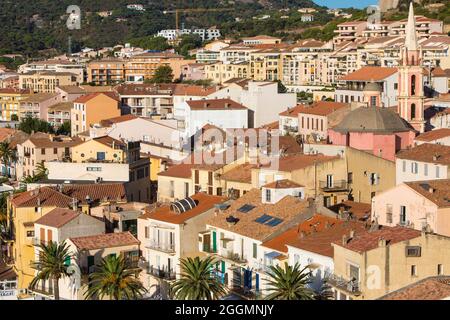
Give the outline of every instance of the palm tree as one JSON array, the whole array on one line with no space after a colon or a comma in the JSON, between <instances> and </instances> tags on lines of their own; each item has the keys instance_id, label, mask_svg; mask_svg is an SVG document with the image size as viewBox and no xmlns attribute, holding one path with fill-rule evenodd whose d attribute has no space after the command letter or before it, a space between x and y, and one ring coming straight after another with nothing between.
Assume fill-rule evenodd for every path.
<instances>
[{"instance_id":1,"label":"palm tree","mask_svg":"<svg viewBox=\"0 0 450 320\"><path fill-rule=\"evenodd\" d=\"M103 259L101 263L98 267L98 270L90 275L89 287L85 295L85 299L97 298L102 299L106 296L111 300L134 299L141 298L147 291L142 284L136 277L136 271L130 269L126 261L123 257L118 257L110 255Z\"/></svg>"},{"instance_id":2,"label":"palm tree","mask_svg":"<svg viewBox=\"0 0 450 320\"><path fill-rule=\"evenodd\" d=\"M4 141L0 143L0 159L4 166L5 167L6 175L9 176L8 171L8 167L12 164L10 163L14 163L17 161L17 157L15 152L10 146L9 142L5 141Z\"/></svg>"},{"instance_id":3,"label":"palm tree","mask_svg":"<svg viewBox=\"0 0 450 320\"><path fill-rule=\"evenodd\" d=\"M180 260L182 271L181 278L176 281L172 286L172 292L175 298L181 300L210 300L217 299L226 294L225 286L210 272L214 267L215 262L212 257L208 257L202 260L198 257L193 258L181 259Z\"/></svg>"},{"instance_id":4,"label":"palm tree","mask_svg":"<svg viewBox=\"0 0 450 320\"><path fill-rule=\"evenodd\" d=\"M30 285L33 289L40 280L49 280L53 281L53 285L55 300L59 300L59 279L70 275L67 270L68 266L66 261L70 259L69 249L65 242L60 244L50 241L47 245L42 243L38 246L40 250L39 261L31 263L33 268L39 271L32 281Z\"/></svg>"},{"instance_id":5,"label":"palm tree","mask_svg":"<svg viewBox=\"0 0 450 320\"><path fill-rule=\"evenodd\" d=\"M270 269L268 273L270 278L267 281L269 285L268 291L273 292L267 296L266 299L271 300L314 300L314 292L306 286L311 282L309 278L311 274L311 271L307 271L309 265L300 270L300 265L296 264L292 267L285 262L284 268L278 266L270 266Z\"/></svg>"},{"instance_id":6,"label":"palm tree","mask_svg":"<svg viewBox=\"0 0 450 320\"><path fill-rule=\"evenodd\" d=\"M39 179L46 179L48 176L48 169L45 167L44 162L41 162L37 164L35 171L36 171L35 176L40 178Z\"/></svg>"}]
</instances>

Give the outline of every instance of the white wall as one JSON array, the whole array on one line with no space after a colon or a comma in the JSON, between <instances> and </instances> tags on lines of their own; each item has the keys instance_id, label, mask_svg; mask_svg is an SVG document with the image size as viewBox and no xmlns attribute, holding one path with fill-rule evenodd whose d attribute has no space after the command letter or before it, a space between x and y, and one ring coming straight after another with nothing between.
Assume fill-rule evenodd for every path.
<instances>
[{"instance_id":1,"label":"white wall","mask_svg":"<svg viewBox=\"0 0 450 320\"><path fill-rule=\"evenodd\" d=\"M206 124L211 124L218 127L223 129L232 128L248 128L248 110L246 109L210 110L206 109L204 110L190 110L187 114L185 122L186 126L186 131L188 136L192 136Z\"/></svg>"},{"instance_id":2,"label":"white wall","mask_svg":"<svg viewBox=\"0 0 450 320\"><path fill-rule=\"evenodd\" d=\"M45 165L48 170L48 180L72 180L95 181L99 176L104 181L125 182L129 182L129 164L111 163L80 163L58 162L45 162ZM101 171L87 171L93 168L97 168Z\"/></svg>"},{"instance_id":3,"label":"white wall","mask_svg":"<svg viewBox=\"0 0 450 320\"><path fill-rule=\"evenodd\" d=\"M404 182L420 181L424 180L441 179L447 179L448 175L448 166L410 160L404 159L396 159L396 183L397 185ZM413 172L413 167L414 169L417 163L417 173ZM424 174L426 173L425 167L428 166L428 174ZM439 177L437 174L437 168L439 168Z\"/></svg>"}]
</instances>

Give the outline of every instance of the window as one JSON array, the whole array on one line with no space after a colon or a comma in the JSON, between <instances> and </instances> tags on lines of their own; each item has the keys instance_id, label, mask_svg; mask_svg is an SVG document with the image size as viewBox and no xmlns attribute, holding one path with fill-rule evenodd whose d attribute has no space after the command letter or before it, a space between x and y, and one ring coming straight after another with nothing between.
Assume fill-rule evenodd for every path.
<instances>
[{"instance_id":1,"label":"window","mask_svg":"<svg viewBox=\"0 0 450 320\"><path fill-rule=\"evenodd\" d=\"M170 181L170 188L169 193L170 191L170 197L172 197L173 199L174 195L174 181Z\"/></svg>"},{"instance_id":2,"label":"window","mask_svg":"<svg viewBox=\"0 0 450 320\"><path fill-rule=\"evenodd\" d=\"M102 161L105 160L106 157L105 152L97 152L97 159L98 161Z\"/></svg>"},{"instance_id":3,"label":"window","mask_svg":"<svg viewBox=\"0 0 450 320\"><path fill-rule=\"evenodd\" d=\"M416 117L416 106L413 102L413 104L411 104L411 119L415 119Z\"/></svg>"},{"instance_id":4,"label":"window","mask_svg":"<svg viewBox=\"0 0 450 320\"><path fill-rule=\"evenodd\" d=\"M149 236L150 234L148 225L147 227L146 225L144 231L145 229L145 238L147 239L151 237Z\"/></svg>"},{"instance_id":5,"label":"window","mask_svg":"<svg viewBox=\"0 0 450 320\"><path fill-rule=\"evenodd\" d=\"M372 107L376 107L377 99L377 97L375 96L371 96L370 99L370 106Z\"/></svg>"},{"instance_id":6,"label":"window","mask_svg":"<svg viewBox=\"0 0 450 320\"><path fill-rule=\"evenodd\" d=\"M190 193L189 183L187 182L186 181L184 185L185 193L184 191L185 195L186 198L189 197Z\"/></svg>"},{"instance_id":7,"label":"window","mask_svg":"<svg viewBox=\"0 0 450 320\"><path fill-rule=\"evenodd\" d=\"M406 162L407 161L403 160L402 165L403 168L402 169L403 172L406 172Z\"/></svg>"},{"instance_id":8,"label":"window","mask_svg":"<svg viewBox=\"0 0 450 320\"><path fill-rule=\"evenodd\" d=\"M411 276L417 276L417 270L416 265L411 265Z\"/></svg>"},{"instance_id":9,"label":"window","mask_svg":"<svg viewBox=\"0 0 450 320\"><path fill-rule=\"evenodd\" d=\"M208 185L211 185L209 186L213 185L213 172L208 172Z\"/></svg>"},{"instance_id":10,"label":"window","mask_svg":"<svg viewBox=\"0 0 450 320\"><path fill-rule=\"evenodd\" d=\"M222 188L220 187L219 186L216 190L216 195L218 196L222 196Z\"/></svg>"},{"instance_id":11,"label":"window","mask_svg":"<svg viewBox=\"0 0 450 320\"><path fill-rule=\"evenodd\" d=\"M27 230L26 236L29 237L34 237L35 233L34 234L34 230L29 230L28 232Z\"/></svg>"},{"instance_id":12,"label":"window","mask_svg":"<svg viewBox=\"0 0 450 320\"><path fill-rule=\"evenodd\" d=\"M439 178L440 176L440 170L439 166L436 166L436 170L435 168L436 174L436 178Z\"/></svg>"},{"instance_id":13,"label":"window","mask_svg":"<svg viewBox=\"0 0 450 320\"><path fill-rule=\"evenodd\" d=\"M424 164L424 175L427 176L428 176L428 164Z\"/></svg>"},{"instance_id":14,"label":"window","mask_svg":"<svg viewBox=\"0 0 450 320\"><path fill-rule=\"evenodd\" d=\"M45 155L45 148L41 148L41 155Z\"/></svg>"},{"instance_id":15,"label":"window","mask_svg":"<svg viewBox=\"0 0 450 320\"><path fill-rule=\"evenodd\" d=\"M379 177L377 173L371 173L370 176L370 185L378 185L379 183Z\"/></svg>"},{"instance_id":16,"label":"window","mask_svg":"<svg viewBox=\"0 0 450 320\"><path fill-rule=\"evenodd\" d=\"M265 195L266 201L267 202L271 202L271 191L270 189L266 189Z\"/></svg>"},{"instance_id":17,"label":"window","mask_svg":"<svg viewBox=\"0 0 450 320\"><path fill-rule=\"evenodd\" d=\"M89 171L102 171L102 168L100 167L87 167L86 170Z\"/></svg>"},{"instance_id":18,"label":"window","mask_svg":"<svg viewBox=\"0 0 450 320\"><path fill-rule=\"evenodd\" d=\"M419 246L407 246L406 249L406 256L409 257L420 257L421 255L421 247Z\"/></svg>"},{"instance_id":19,"label":"window","mask_svg":"<svg viewBox=\"0 0 450 320\"><path fill-rule=\"evenodd\" d=\"M400 225L405 225L406 223L406 207L404 206L400 206Z\"/></svg>"},{"instance_id":20,"label":"window","mask_svg":"<svg viewBox=\"0 0 450 320\"><path fill-rule=\"evenodd\" d=\"M57 148L54 148L53 151L54 154L57 154Z\"/></svg>"},{"instance_id":21,"label":"window","mask_svg":"<svg viewBox=\"0 0 450 320\"><path fill-rule=\"evenodd\" d=\"M349 264L349 279L351 280L355 279L354 280L358 282L359 280L359 267L352 264Z\"/></svg>"},{"instance_id":22,"label":"window","mask_svg":"<svg viewBox=\"0 0 450 320\"><path fill-rule=\"evenodd\" d=\"M135 180L135 173L134 171L130 171L129 174L129 181L132 182Z\"/></svg>"},{"instance_id":23,"label":"window","mask_svg":"<svg viewBox=\"0 0 450 320\"><path fill-rule=\"evenodd\" d=\"M257 259L257 244L255 243L253 243L253 258L256 259Z\"/></svg>"},{"instance_id":24,"label":"window","mask_svg":"<svg viewBox=\"0 0 450 320\"><path fill-rule=\"evenodd\" d=\"M198 185L196 185L195 188L195 193L199 193L201 189L202 188Z\"/></svg>"},{"instance_id":25,"label":"window","mask_svg":"<svg viewBox=\"0 0 450 320\"><path fill-rule=\"evenodd\" d=\"M411 173L416 174L418 173L418 164L415 162L411 162Z\"/></svg>"},{"instance_id":26,"label":"window","mask_svg":"<svg viewBox=\"0 0 450 320\"><path fill-rule=\"evenodd\" d=\"M194 171L195 175L195 184L198 184L199 182L199 171L197 170Z\"/></svg>"},{"instance_id":27,"label":"window","mask_svg":"<svg viewBox=\"0 0 450 320\"><path fill-rule=\"evenodd\" d=\"M437 267L437 275L443 275L443 266L442 264L438 264Z\"/></svg>"},{"instance_id":28,"label":"window","mask_svg":"<svg viewBox=\"0 0 450 320\"><path fill-rule=\"evenodd\" d=\"M398 88L398 83L394 83L394 90L397 90Z\"/></svg>"},{"instance_id":29,"label":"window","mask_svg":"<svg viewBox=\"0 0 450 320\"><path fill-rule=\"evenodd\" d=\"M393 208L392 204L386 204L386 223L392 223Z\"/></svg>"},{"instance_id":30,"label":"window","mask_svg":"<svg viewBox=\"0 0 450 320\"><path fill-rule=\"evenodd\" d=\"M326 187L329 188L333 187L333 175L329 174L327 176Z\"/></svg>"},{"instance_id":31,"label":"window","mask_svg":"<svg viewBox=\"0 0 450 320\"><path fill-rule=\"evenodd\" d=\"M416 93L416 77L417 76L413 75L411 77L411 95L415 95Z\"/></svg>"},{"instance_id":32,"label":"window","mask_svg":"<svg viewBox=\"0 0 450 320\"><path fill-rule=\"evenodd\" d=\"M208 193L209 195L213 195L213 187L209 186L208 189Z\"/></svg>"}]
</instances>

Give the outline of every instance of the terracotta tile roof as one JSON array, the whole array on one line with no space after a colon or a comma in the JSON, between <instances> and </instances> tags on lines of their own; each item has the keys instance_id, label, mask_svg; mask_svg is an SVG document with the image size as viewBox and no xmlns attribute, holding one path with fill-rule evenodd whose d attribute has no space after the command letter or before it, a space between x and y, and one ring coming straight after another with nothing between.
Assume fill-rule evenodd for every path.
<instances>
[{"instance_id":1,"label":"terracotta tile roof","mask_svg":"<svg viewBox=\"0 0 450 320\"><path fill-rule=\"evenodd\" d=\"M102 234L91 236L69 238L73 243L79 250L83 249L87 250L91 250L109 248L118 247L134 245L139 245L140 241L133 236L130 232L122 232L120 233L114 233Z\"/></svg>"},{"instance_id":2,"label":"terracotta tile roof","mask_svg":"<svg viewBox=\"0 0 450 320\"><path fill-rule=\"evenodd\" d=\"M313 115L326 116L342 108L350 107L350 105L345 103L341 103L328 101L318 101L310 105L306 105L300 104L295 107L280 113L280 116L296 117L300 114L309 114Z\"/></svg>"},{"instance_id":3,"label":"terracotta tile roof","mask_svg":"<svg viewBox=\"0 0 450 320\"><path fill-rule=\"evenodd\" d=\"M63 91L70 94L83 94L87 91L79 86L72 86L68 85L66 86L58 86L58 88L59 88Z\"/></svg>"},{"instance_id":4,"label":"terracotta tile roof","mask_svg":"<svg viewBox=\"0 0 450 320\"><path fill-rule=\"evenodd\" d=\"M72 198L59 192L53 188L47 187L43 187L38 189L32 190L18 194L13 196L12 203L15 207L50 207L54 206L56 207L65 208L69 206L73 202Z\"/></svg>"},{"instance_id":5,"label":"terracotta tile roof","mask_svg":"<svg viewBox=\"0 0 450 320\"><path fill-rule=\"evenodd\" d=\"M177 85L172 83L170 84L122 84L115 87L115 90L121 95L163 95L172 96L174 90Z\"/></svg>"},{"instance_id":6,"label":"terracotta tile roof","mask_svg":"<svg viewBox=\"0 0 450 320\"><path fill-rule=\"evenodd\" d=\"M421 236L421 231L415 230L414 229L397 226L395 227L380 226L377 230L372 231L366 230L362 232L356 233L354 237L347 242L347 244L343 245L342 241L335 241L334 243L347 249L357 252L361 253L372 250L378 247L380 239L386 240L386 244L389 245L395 244L404 241L413 239Z\"/></svg>"},{"instance_id":7,"label":"terracotta tile roof","mask_svg":"<svg viewBox=\"0 0 450 320\"><path fill-rule=\"evenodd\" d=\"M433 69L432 74L435 77L447 77L447 74L446 73L442 68L438 67Z\"/></svg>"},{"instance_id":8,"label":"terracotta tile roof","mask_svg":"<svg viewBox=\"0 0 450 320\"><path fill-rule=\"evenodd\" d=\"M57 228L59 228L63 226L77 217L83 213L64 208L55 208L34 222L35 224L39 224Z\"/></svg>"},{"instance_id":9,"label":"terracotta tile roof","mask_svg":"<svg viewBox=\"0 0 450 320\"><path fill-rule=\"evenodd\" d=\"M287 179L282 179L284 180L278 180L267 184L263 186L264 188L275 189L283 189L298 188L305 187L302 185Z\"/></svg>"},{"instance_id":10,"label":"terracotta tile roof","mask_svg":"<svg viewBox=\"0 0 450 320\"><path fill-rule=\"evenodd\" d=\"M266 35L259 35L252 37L247 37L241 39L243 40L276 40L280 38L278 38Z\"/></svg>"},{"instance_id":11,"label":"terracotta tile roof","mask_svg":"<svg viewBox=\"0 0 450 320\"><path fill-rule=\"evenodd\" d=\"M268 123L260 126L261 130L262 129L272 130L279 129L279 121L273 121L275 122Z\"/></svg>"},{"instance_id":12,"label":"terracotta tile roof","mask_svg":"<svg viewBox=\"0 0 450 320\"><path fill-rule=\"evenodd\" d=\"M132 56L131 59L150 58L157 58L170 59L168 58L184 59L181 55L169 52L146 52L141 54Z\"/></svg>"},{"instance_id":13,"label":"terracotta tile roof","mask_svg":"<svg viewBox=\"0 0 450 320\"><path fill-rule=\"evenodd\" d=\"M439 207L450 207L450 179L439 179L437 180L431 180L408 182L404 183L418 193L434 203Z\"/></svg>"},{"instance_id":14,"label":"terracotta tile roof","mask_svg":"<svg viewBox=\"0 0 450 320\"><path fill-rule=\"evenodd\" d=\"M208 87L196 85L178 84L175 87L174 92L173 94L177 96L207 96L217 91L217 87Z\"/></svg>"},{"instance_id":15,"label":"terracotta tile roof","mask_svg":"<svg viewBox=\"0 0 450 320\"><path fill-rule=\"evenodd\" d=\"M204 213L209 210L214 208L214 205L224 202L226 198L218 196L209 195L204 193L198 193L191 196L192 199L196 202L197 206L192 209L180 214L171 210L171 205L166 205L162 207L157 208L151 212L147 210L145 214L139 217L141 219L150 219L176 224L182 224L188 220L199 215Z\"/></svg>"},{"instance_id":16,"label":"terracotta tile roof","mask_svg":"<svg viewBox=\"0 0 450 320\"><path fill-rule=\"evenodd\" d=\"M0 128L0 142L6 141L5 140L13 135L16 131L15 129L9 128Z\"/></svg>"},{"instance_id":17,"label":"terracotta tile roof","mask_svg":"<svg viewBox=\"0 0 450 320\"><path fill-rule=\"evenodd\" d=\"M57 93L46 93L40 92L42 93L35 93L30 95L21 101L21 103L31 102L32 103L40 103L59 96L58 95Z\"/></svg>"},{"instance_id":18,"label":"terracotta tile roof","mask_svg":"<svg viewBox=\"0 0 450 320\"><path fill-rule=\"evenodd\" d=\"M231 181L245 183L251 184L251 169L255 167L255 165L247 163L238 166L221 175L220 179L226 181Z\"/></svg>"},{"instance_id":19,"label":"terracotta tile roof","mask_svg":"<svg viewBox=\"0 0 450 320\"><path fill-rule=\"evenodd\" d=\"M48 107L48 111L50 112L55 111L71 111L71 110L73 107L73 103L71 102L61 102L54 105Z\"/></svg>"},{"instance_id":20,"label":"terracotta tile roof","mask_svg":"<svg viewBox=\"0 0 450 320\"><path fill-rule=\"evenodd\" d=\"M314 165L314 163L321 163L329 161L333 161L341 158L337 156L326 156L321 154L313 155L296 154L294 155L289 155L282 157L278 159L279 163L278 170L281 171L288 172L305 168L309 166ZM261 167L268 167L271 165L269 164Z\"/></svg>"},{"instance_id":21,"label":"terracotta tile roof","mask_svg":"<svg viewBox=\"0 0 450 320\"><path fill-rule=\"evenodd\" d=\"M308 202L292 196L286 196L275 204L266 204L261 202L261 190L257 189L252 189L233 202L228 209L206 221L206 224L218 228L230 231L243 236L262 241L266 240L289 227L292 224L308 218ZM282 219L281 223L275 226L271 226L255 222L255 220L265 214L277 218ZM246 213L243 213L237 210L247 204L256 207ZM226 222L226 218L232 216L239 219L235 224Z\"/></svg>"},{"instance_id":22,"label":"terracotta tile roof","mask_svg":"<svg viewBox=\"0 0 450 320\"><path fill-rule=\"evenodd\" d=\"M351 81L380 81L398 72L398 68L380 67L375 67L370 66L366 67L363 67L341 78L340 80Z\"/></svg>"},{"instance_id":23,"label":"terracotta tile roof","mask_svg":"<svg viewBox=\"0 0 450 320\"><path fill-rule=\"evenodd\" d=\"M106 119L100 121L100 125L104 127L109 127L116 123L119 123L128 121L133 120L139 118L131 114L127 114L129 115L124 115L117 117Z\"/></svg>"},{"instance_id":24,"label":"terracotta tile roof","mask_svg":"<svg viewBox=\"0 0 450 320\"><path fill-rule=\"evenodd\" d=\"M126 147L126 144L122 141L116 139L109 136L103 136L101 137L93 138L93 140L98 142L104 145L112 148L113 144L118 147Z\"/></svg>"},{"instance_id":25,"label":"terracotta tile roof","mask_svg":"<svg viewBox=\"0 0 450 320\"><path fill-rule=\"evenodd\" d=\"M192 172L191 170L193 166L193 164L185 164L181 163L183 164L176 164L171 166L165 171L158 173L158 176L174 177L179 178L187 178L185 179L191 178Z\"/></svg>"},{"instance_id":26,"label":"terracotta tile roof","mask_svg":"<svg viewBox=\"0 0 450 320\"><path fill-rule=\"evenodd\" d=\"M435 144L424 143L407 150L402 150L395 155L399 159L404 159L439 164L446 165L450 165L450 146L447 146Z\"/></svg>"},{"instance_id":27,"label":"terracotta tile roof","mask_svg":"<svg viewBox=\"0 0 450 320\"><path fill-rule=\"evenodd\" d=\"M439 129L438 129L426 132L421 134L415 138L416 140L429 142L432 141L444 138L450 136L450 128L441 128Z\"/></svg>"},{"instance_id":28,"label":"terracotta tile roof","mask_svg":"<svg viewBox=\"0 0 450 320\"><path fill-rule=\"evenodd\" d=\"M114 92L93 92L95 93L90 93L82 96L78 98L73 102L76 103L86 103L91 100L95 98L100 95L104 95L109 97L117 101L119 101L118 97L117 96Z\"/></svg>"},{"instance_id":29,"label":"terracotta tile roof","mask_svg":"<svg viewBox=\"0 0 450 320\"><path fill-rule=\"evenodd\" d=\"M238 103L230 99L213 99L209 100L191 100L186 102L189 106L191 110L246 110L247 108L241 104Z\"/></svg>"},{"instance_id":30,"label":"terracotta tile roof","mask_svg":"<svg viewBox=\"0 0 450 320\"><path fill-rule=\"evenodd\" d=\"M116 201L126 201L126 194L125 187L123 183L101 183L99 184L64 184L62 188L63 193L71 198L75 198L82 202L82 203L86 203L86 198L88 195L92 202L102 201L106 199Z\"/></svg>"},{"instance_id":31,"label":"terracotta tile roof","mask_svg":"<svg viewBox=\"0 0 450 320\"><path fill-rule=\"evenodd\" d=\"M71 138L66 136L55 136L48 134L38 132L30 136L28 140L32 143L39 148L59 148L72 147L80 144L83 142L80 138L76 137Z\"/></svg>"},{"instance_id":32,"label":"terracotta tile roof","mask_svg":"<svg viewBox=\"0 0 450 320\"><path fill-rule=\"evenodd\" d=\"M263 246L282 252L287 252L288 250L287 246L290 246L329 257L333 257L333 248L332 243L342 238L343 234L349 236L352 229L355 233L366 230L364 224L360 222L339 220L334 218L317 214L309 219L304 221L275 238L263 243Z\"/></svg>"},{"instance_id":33,"label":"terracotta tile roof","mask_svg":"<svg viewBox=\"0 0 450 320\"><path fill-rule=\"evenodd\" d=\"M371 204L364 203L351 201L349 199L338 204L331 206L329 209L337 213L339 213L340 209L342 208L346 211L347 211L353 214L351 215L357 218L357 219L364 220L368 218L368 214L370 218L371 208Z\"/></svg>"},{"instance_id":34,"label":"terracotta tile roof","mask_svg":"<svg viewBox=\"0 0 450 320\"><path fill-rule=\"evenodd\" d=\"M0 88L0 94L30 94L30 90L28 89L23 89L5 88Z\"/></svg>"},{"instance_id":35,"label":"terracotta tile roof","mask_svg":"<svg viewBox=\"0 0 450 320\"><path fill-rule=\"evenodd\" d=\"M379 298L379 300L442 300L450 298L450 276L435 276L433 277L429 277L416 282L397 290Z\"/></svg>"}]
</instances>

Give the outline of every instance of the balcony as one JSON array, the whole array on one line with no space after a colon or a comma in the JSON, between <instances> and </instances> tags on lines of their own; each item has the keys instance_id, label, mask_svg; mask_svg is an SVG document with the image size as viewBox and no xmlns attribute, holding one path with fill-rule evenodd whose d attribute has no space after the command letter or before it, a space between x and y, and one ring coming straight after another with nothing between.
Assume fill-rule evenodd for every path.
<instances>
[{"instance_id":1,"label":"balcony","mask_svg":"<svg viewBox=\"0 0 450 320\"><path fill-rule=\"evenodd\" d=\"M218 253L218 257L219 256L225 259L238 264L245 264L247 263L247 259L237 253L232 252L234 251L223 250L222 252Z\"/></svg>"},{"instance_id":2,"label":"balcony","mask_svg":"<svg viewBox=\"0 0 450 320\"><path fill-rule=\"evenodd\" d=\"M148 242L147 243L146 248L162 252L172 254L176 253L175 252L175 247L173 244L163 243L155 241L150 241Z\"/></svg>"},{"instance_id":3,"label":"balcony","mask_svg":"<svg viewBox=\"0 0 450 320\"><path fill-rule=\"evenodd\" d=\"M30 152L24 152L24 156L26 157L30 157L31 153L30 155Z\"/></svg>"},{"instance_id":4,"label":"balcony","mask_svg":"<svg viewBox=\"0 0 450 320\"><path fill-rule=\"evenodd\" d=\"M167 270L161 269L158 267L151 265L147 268L147 274L154 276L161 279L168 280L174 280L176 279L176 275L173 269Z\"/></svg>"},{"instance_id":5,"label":"balcony","mask_svg":"<svg viewBox=\"0 0 450 320\"><path fill-rule=\"evenodd\" d=\"M298 131L298 126L293 126L285 125L284 124L283 129L288 132L292 132L297 133Z\"/></svg>"},{"instance_id":6,"label":"balcony","mask_svg":"<svg viewBox=\"0 0 450 320\"><path fill-rule=\"evenodd\" d=\"M362 292L360 290L361 286L360 282L356 279L350 280L348 280L340 276L334 274L330 274L326 276L325 281L333 287L342 291L344 291L350 294L355 296L359 296Z\"/></svg>"},{"instance_id":7,"label":"balcony","mask_svg":"<svg viewBox=\"0 0 450 320\"><path fill-rule=\"evenodd\" d=\"M333 181L330 183L327 181L320 181L320 190L321 188L324 192L328 192L347 191L348 189L348 182L345 180L335 180L337 181Z\"/></svg>"}]
</instances>

